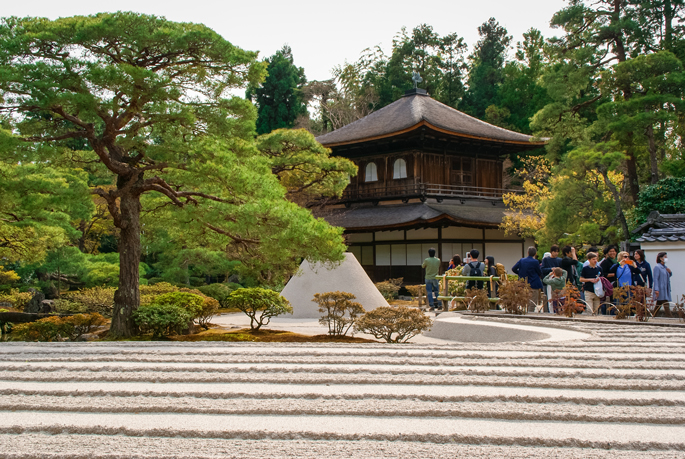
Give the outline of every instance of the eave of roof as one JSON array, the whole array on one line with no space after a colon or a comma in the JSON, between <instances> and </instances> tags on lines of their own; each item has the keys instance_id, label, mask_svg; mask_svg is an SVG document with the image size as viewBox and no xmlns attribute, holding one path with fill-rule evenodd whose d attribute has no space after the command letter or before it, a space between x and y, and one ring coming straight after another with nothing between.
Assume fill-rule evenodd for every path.
<instances>
[{"instance_id":1,"label":"eave of roof","mask_svg":"<svg viewBox=\"0 0 685 459\"><path fill-rule=\"evenodd\" d=\"M505 209L501 207L494 207L490 205L474 206L455 204L413 203L407 204L372 206L363 206L346 209L336 209L322 216L332 225L343 227L349 230L360 231L385 229L406 228L434 224L443 221L465 226L487 228L496 228L500 225L505 214Z\"/></svg>"},{"instance_id":2,"label":"eave of roof","mask_svg":"<svg viewBox=\"0 0 685 459\"><path fill-rule=\"evenodd\" d=\"M546 143L546 139L532 141L532 136L504 129L470 116L422 94L410 94L360 119L329 133L317 137L317 141L328 147L356 144L402 135L424 127L454 137L496 143L538 148Z\"/></svg>"},{"instance_id":3,"label":"eave of roof","mask_svg":"<svg viewBox=\"0 0 685 459\"><path fill-rule=\"evenodd\" d=\"M537 142L531 141L501 140L461 133L438 127L425 120L423 120L411 127L404 129L380 135L358 139L335 143L320 143L329 148L340 146L360 143L382 139L397 136L417 129L424 126L446 134L449 134L458 137L492 142L519 145L531 145L541 147L545 145L546 141L542 140Z\"/></svg>"}]
</instances>

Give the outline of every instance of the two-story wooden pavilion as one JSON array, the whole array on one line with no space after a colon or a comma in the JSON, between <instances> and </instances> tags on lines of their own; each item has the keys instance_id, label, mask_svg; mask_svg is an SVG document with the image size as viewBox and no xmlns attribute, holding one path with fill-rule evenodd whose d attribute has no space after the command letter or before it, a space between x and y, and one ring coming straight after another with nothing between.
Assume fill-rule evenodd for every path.
<instances>
[{"instance_id":1,"label":"two-story wooden pavilion","mask_svg":"<svg viewBox=\"0 0 685 459\"><path fill-rule=\"evenodd\" d=\"M429 248L434 246L445 266L453 254L464 254L474 248L478 248L482 256L493 256L509 269L523 254L526 246L532 244L517 237L507 237L499 228L506 211L502 199L504 188L504 160L512 152L521 153L540 148L545 142L533 142L530 136L500 128L467 115L433 99L423 89L415 89L407 92L403 98L357 121L317 138L320 143L333 150L333 154L351 159L359 168L359 175L353 178L340 200L318 212L331 223L345 228L350 251L354 253L374 281L403 276L408 283L419 283L422 278L421 264Z\"/></svg>"}]
</instances>

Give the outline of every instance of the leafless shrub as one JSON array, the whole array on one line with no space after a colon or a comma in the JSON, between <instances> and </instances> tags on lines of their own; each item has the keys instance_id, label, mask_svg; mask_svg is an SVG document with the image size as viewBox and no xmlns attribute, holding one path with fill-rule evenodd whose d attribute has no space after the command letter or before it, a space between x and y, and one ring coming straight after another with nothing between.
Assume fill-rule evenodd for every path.
<instances>
[{"instance_id":1,"label":"leafless shrub","mask_svg":"<svg viewBox=\"0 0 685 459\"><path fill-rule=\"evenodd\" d=\"M490 302L487 293L484 289L479 289L474 287L466 291L465 295L467 307L469 311L478 313L482 313L486 312L490 310Z\"/></svg>"},{"instance_id":2,"label":"leafless shrub","mask_svg":"<svg viewBox=\"0 0 685 459\"><path fill-rule=\"evenodd\" d=\"M579 301L581 296L579 290L574 285L567 281L565 288L559 291L554 291L552 296L553 302L557 302L558 305L557 314L562 315L569 318L581 313L585 310L585 306Z\"/></svg>"},{"instance_id":3,"label":"leafless shrub","mask_svg":"<svg viewBox=\"0 0 685 459\"><path fill-rule=\"evenodd\" d=\"M344 336L355 323L358 317L365 312L361 304L352 300L356 299L355 295L347 292L334 291L314 295L313 301L319 305L319 312L323 314L319 321L320 324L327 325L331 336Z\"/></svg>"},{"instance_id":4,"label":"leafless shrub","mask_svg":"<svg viewBox=\"0 0 685 459\"><path fill-rule=\"evenodd\" d=\"M361 332L370 334L379 339L383 339L389 343L396 343L405 342L426 330L430 329L432 325L431 319L425 315L419 309L403 306L394 307L390 306L383 306L368 312L358 319L355 324L355 330Z\"/></svg>"},{"instance_id":5,"label":"leafless shrub","mask_svg":"<svg viewBox=\"0 0 685 459\"><path fill-rule=\"evenodd\" d=\"M505 284L502 284L499 289L499 303L506 312L510 314L524 314L527 310L528 305L532 297L532 292L528 283L525 279L520 279L518 280L511 280Z\"/></svg>"}]
</instances>

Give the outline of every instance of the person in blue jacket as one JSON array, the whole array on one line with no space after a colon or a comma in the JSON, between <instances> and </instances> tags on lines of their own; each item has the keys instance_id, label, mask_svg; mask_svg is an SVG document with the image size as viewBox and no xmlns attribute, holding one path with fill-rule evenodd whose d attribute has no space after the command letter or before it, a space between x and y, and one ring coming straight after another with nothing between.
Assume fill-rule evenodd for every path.
<instances>
[{"instance_id":1,"label":"person in blue jacket","mask_svg":"<svg viewBox=\"0 0 685 459\"><path fill-rule=\"evenodd\" d=\"M520 277L518 278L526 279L530 286L533 292L533 297L532 299L537 306L539 303L539 294L543 286L541 278L542 277L542 273L539 262L534 258L537 253L537 249L532 246L528 248L528 257L520 259L511 270Z\"/></svg>"},{"instance_id":2,"label":"person in blue jacket","mask_svg":"<svg viewBox=\"0 0 685 459\"><path fill-rule=\"evenodd\" d=\"M645 260L644 251L640 249L634 251L634 258L636 266L640 271L640 275L636 277L635 281L635 285L642 286L646 286L653 289L653 275L651 265Z\"/></svg>"}]
</instances>

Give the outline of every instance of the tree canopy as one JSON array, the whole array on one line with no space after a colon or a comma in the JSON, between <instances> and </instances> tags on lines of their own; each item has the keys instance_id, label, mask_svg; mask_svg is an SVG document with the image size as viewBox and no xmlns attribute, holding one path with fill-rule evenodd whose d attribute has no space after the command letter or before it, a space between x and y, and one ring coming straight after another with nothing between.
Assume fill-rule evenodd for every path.
<instances>
[{"instance_id":1,"label":"tree canopy","mask_svg":"<svg viewBox=\"0 0 685 459\"><path fill-rule=\"evenodd\" d=\"M295 66L291 48L286 45L266 60L267 65L266 69L267 75L264 81L258 84L252 83L246 93L246 97L255 103L258 113L256 124L257 134L267 134L276 129L287 128L293 128L298 117L305 115L307 111L304 95L302 89L306 81L303 68Z\"/></svg>"},{"instance_id":2,"label":"tree canopy","mask_svg":"<svg viewBox=\"0 0 685 459\"><path fill-rule=\"evenodd\" d=\"M117 230L120 271L111 332L116 336L128 336L136 330L131 313L139 306L139 263L141 259L141 219L174 228L176 234L192 235L193 243L220 250L262 272L273 266L296 264L286 257L308 257L321 260L340 259L344 250L339 231L312 217L310 212L285 199L286 191L272 172L271 160L257 149L254 140L256 112L250 101L228 95L230 90L260 83L265 75L265 64L257 61L257 54L239 49L203 25L171 22L159 17L120 12L50 20L38 18L4 18L0 24L0 109L9 114L10 130L2 131L2 155L7 164L46 164L77 170L81 167L93 168L104 184L91 183L90 191L104 200ZM291 250L278 250L286 239Z\"/></svg>"}]
</instances>

